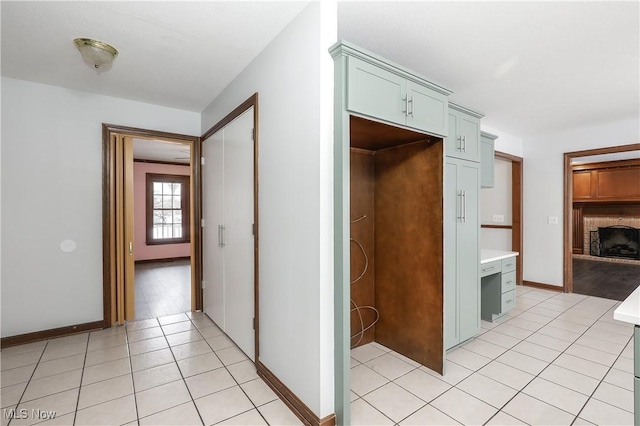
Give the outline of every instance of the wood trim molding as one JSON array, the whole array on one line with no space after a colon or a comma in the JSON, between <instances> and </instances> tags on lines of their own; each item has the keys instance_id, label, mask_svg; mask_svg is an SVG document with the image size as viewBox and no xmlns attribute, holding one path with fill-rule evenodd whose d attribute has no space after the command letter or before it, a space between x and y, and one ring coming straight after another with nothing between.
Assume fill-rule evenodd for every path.
<instances>
[{"instance_id":1,"label":"wood trim molding","mask_svg":"<svg viewBox=\"0 0 640 426\"><path fill-rule=\"evenodd\" d=\"M185 163L181 162L161 161L157 160L139 159L134 158L133 162L142 163L154 164L167 165L171 165L189 167L190 163L189 162Z\"/></svg>"},{"instance_id":2,"label":"wood trim molding","mask_svg":"<svg viewBox=\"0 0 640 426\"><path fill-rule=\"evenodd\" d=\"M593 163L588 163L572 165L572 170L575 171L593 170L602 169L614 169L621 168L636 167L640 166L640 159L630 159L628 160L624 160L612 161Z\"/></svg>"},{"instance_id":3,"label":"wood trim molding","mask_svg":"<svg viewBox=\"0 0 640 426\"><path fill-rule=\"evenodd\" d=\"M524 257L523 234L523 158L510 154L499 151L495 151L495 158L512 162L512 171L511 175L512 181L512 226L502 225L481 225L482 228L512 229L512 233L511 242L512 246L511 250L518 252L520 254L516 258L516 283L523 283L523 261Z\"/></svg>"},{"instance_id":4,"label":"wood trim molding","mask_svg":"<svg viewBox=\"0 0 640 426\"><path fill-rule=\"evenodd\" d=\"M522 157L519 157L514 155L499 151L495 151L494 154L495 158L506 160L514 162L521 162L523 161Z\"/></svg>"},{"instance_id":5,"label":"wood trim molding","mask_svg":"<svg viewBox=\"0 0 640 426\"><path fill-rule=\"evenodd\" d=\"M554 291L560 292L564 291L562 286L558 286L547 284L530 281L525 280L522 284L524 286Z\"/></svg>"},{"instance_id":6,"label":"wood trim molding","mask_svg":"<svg viewBox=\"0 0 640 426\"><path fill-rule=\"evenodd\" d=\"M184 256L182 257L163 258L155 259L150 259L136 260L135 262L136 266L138 264L159 263L166 263L183 260L189 260L191 256Z\"/></svg>"},{"instance_id":7,"label":"wood trim molding","mask_svg":"<svg viewBox=\"0 0 640 426\"><path fill-rule=\"evenodd\" d=\"M595 155L640 150L640 143L632 144L570 152L564 153L564 178L563 180L564 190L563 239L563 290L566 292L573 292L573 264L572 260L573 252L573 240L572 236L573 224L573 170L571 162L573 158Z\"/></svg>"},{"instance_id":8,"label":"wood trim molding","mask_svg":"<svg viewBox=\"0 0 640 426\"><path fill-rule=\"evenodd\" d=\"M3 349L12 346L34 342L74 334L96 330L103 329L104 321L102 320L91 322L56 328L12 336L0 338L0 347Z\"/></svg>"},{"instance_id":9,"label":"wood trim molding","mask_svg":"<svg viewBox=\"0 0 640 426\"><path fill-rule=\"evenodd\" d=\"M200 137L187 135L102 123L103 142L103 186L102 201L103 223L103 297L104 327L111 327L113 317L112 307L114 303L112 290L114 251L115 240L111 236L113 220L113 214L115 203L114 181L115 177L115 150L111 142L112 134L119 134L141 138L159 139L190 144L192 158L200 158ZM195 256L192 260L192 290L194 294L195 310L201 310L203 305L202 300L202 290L194 284L201 281L200 266L202 262L201 235L198 231L191 236L191 242L194 248L192 252ZM201 195L200 188L201 179L200 161L194 161L190 165L192 172L192 193ZM200 223L201 217L200 197L195 197L192 201L194 205L193 214L193 223Z\"/></svg>"},{"instance_id":10,"label":"wood trim molding","mask_svg":"<svg viewBox=\"0 0 640 426\"><path fill-rule=\"evenodd\" d=\"M513 229L513 226L511 225L499 225L487 224L483 224L482 223L481 228L494 229L505 229L509 230Z\"/></svg>"},{"instance_id":11,"label":"wood trim molding","mask_svg":"<svg viewBox=\"0 0 640 426\"><path fill-rule=\"evenodd\" d=\"M258 374L272 389L280 398L297 416L305 425L316 426L336 426L336 415L332 414L321 419L305 404L261 362L257 361L256 365Z\"/></svg>"}]
</instances>

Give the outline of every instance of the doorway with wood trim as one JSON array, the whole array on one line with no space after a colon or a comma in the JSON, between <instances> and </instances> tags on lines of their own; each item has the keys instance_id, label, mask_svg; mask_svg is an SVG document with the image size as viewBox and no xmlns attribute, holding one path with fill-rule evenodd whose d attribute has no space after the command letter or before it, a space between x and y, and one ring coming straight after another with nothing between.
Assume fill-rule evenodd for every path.
<instances>
[{"instance_id":1,"label":"doorway with wood trim","mask_svg":"<svg viewBox=\"0 0 640 426\"><path fill-rule=\"evenodd\" d=\"M152 312L145 312L141 303L136 304L135 261L138 253L159 242L171 242L173 235L183 242L190 241L188 249L188 264L190 271L188 281L190 302L184 309L191 312L202 307L201 292L196 290L199 279L200 234L198 225L200 212L199 203L199 162L193 160L199 157L199 138L195 137L105 124L103 130L103 273L104 327L150 316ZM156 174L156 179L144 179L155 174L149 174L144 170L134 170L134 157L147 161L147 167L158 167L158 163L149 163L149 154L134 154L134 146L144 147L135 151L145 152L144 146L154 142L183 148L189 152L189 171L186 177L175 176L180 182L166 181L169 176ZM138 204L138 216L143 216L136 226L134 210ZM142 200L135 200L134 187L138 193L143 192ZM158 209L154 209L154 201L158 202ZM163 196L163 189L167 189L167 196ZM156 316L164 316L156 310ZM171 220L167 221L167 215L171 215ZM185 185L187 178L191 185ZM139 161L135 165L144 164Z\"/></svg>"},{"instance_id":2,"label":"doorway with wood trim","mask_svg":"<svg viewBox=\"0 0 640 426\"><path fill-rule=\"evenodd\" d=\"M600 183L596 176L600 174L594 166L590 166L593 170L578 166L577 172L581 174L580 179L587 177L588 179L583 182L577 182L581 188L586 186L588 194L577 194L582 202L577 204L574 210L574 170L576 160L583 158L596 158L593 156L606 156L611 159L611 155L631 152L640 150L640 143L570 152L564 154L564 216L563 223L564 227L563 238L563 292L574 293L574 254L584 254L586 247L590 245L590 241L586 241L584 225L582 226L585 214L588 216L595 212L605 216L612 216L621 217L626 216L628 211L634 212L636 208L632 198L626 197L621 198L619 203L609 204L606 208L600 203L605 198L613 199L610 194L602 193L608 190L601 185L610 184L611 178ZM616 187L610 189L618 195L622 194L624 185L613 185ZM613 174L621 174L619 170ZM610 172L608 177L612 177Z\"/></svg>"},{"instance_id":3,"label":"doorway with wood trim","mask_svg":"<svg viewBox=\"0 0 640 426\"><path fill-rule=\"evenodd\" d=\"M523 274L522 270L523 260L523 226L522 222L523 212L523 193L522 189L523 179L523 158L499 151L495 151L496 182L502 182L504 186L501 191L500 198L507 201L507 205L503 207L507 210L506 218L501 215L495 220L484 217L487 209L484 208L486 195L485 191L495 191L496 188L482 189L483 199L483 211L481 229L481 243L483 248L499 248L518 252L520 254L516 258L516 284L523 284ZM491 241L499 246L493 247L486 247L487 240ZM504 176L496 176L502 171Z\"/></svg>"}]
</instances>

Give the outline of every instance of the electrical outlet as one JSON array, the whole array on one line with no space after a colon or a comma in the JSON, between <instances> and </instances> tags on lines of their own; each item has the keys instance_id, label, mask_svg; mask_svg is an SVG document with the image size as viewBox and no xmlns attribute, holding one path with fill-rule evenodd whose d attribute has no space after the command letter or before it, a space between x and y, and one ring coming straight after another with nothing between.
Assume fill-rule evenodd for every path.
<instances>
[{"instance_id":1,"label":"electrical outlet","mask_svg":"<svg viewBox=\"0 0 640 426\"><path fill-rule=\"evenodd\" d=\"M504 215L493 215L493 222L496 223L504 223Z\"/></svg>"},{"instance_id":2,"label":"electrical outlet","mask_svg":"<svg viewBox=\"0 0 640 426\"><path fill-rule=\"evenodd\" d=\"M558 217L556 216L548 216L548 224L558 225Z\"/></svg>"}]
</instances>

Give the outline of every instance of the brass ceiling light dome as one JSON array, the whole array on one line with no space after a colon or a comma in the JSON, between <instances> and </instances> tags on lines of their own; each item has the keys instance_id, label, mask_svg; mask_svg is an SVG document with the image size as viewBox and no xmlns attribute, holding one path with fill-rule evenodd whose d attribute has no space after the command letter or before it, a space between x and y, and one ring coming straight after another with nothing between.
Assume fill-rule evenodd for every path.
<instances>
[{"instance_id":1,"label":"brass ceiling light dome","mask_svg":"<svg viewBox=\"0 0 640 426\"><path fill-rule=\"evenodd\" d=\"M74 43L80 52L86 64L97 70L105 70L109 69L113 61L118 54L118 51L112 46L106 43L92 39L86 38L74 38Z\"/></svg>"}]
</instances>

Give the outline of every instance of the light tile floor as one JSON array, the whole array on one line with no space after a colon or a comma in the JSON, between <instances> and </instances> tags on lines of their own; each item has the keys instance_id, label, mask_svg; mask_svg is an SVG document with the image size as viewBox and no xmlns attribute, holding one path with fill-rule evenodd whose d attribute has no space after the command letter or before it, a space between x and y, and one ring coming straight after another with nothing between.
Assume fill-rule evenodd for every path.
<instances>
[{"instance_id":1,"label":"light tile floor","mask_svg":"<svg viewBox=\"0 0 640 426\"><path fill-rule=\"evenodd\" d=\"M0 351L2 426L35 424L52 425L207 425L217 424L240 425L301 425L300 421L262 380L257 376L255 366L206 315L199 313L173 315L128 323L124 326L7 348ZM12 409L19 415L10 419ZM51 412L55 412L55 418L51 419Z\"/></svg>"},{"instance_id":2,"label":"light tile floor","mask_svg":"<svg viewBox=\"0 0 640 426\"><path fill-rule=\"evenodd\" d=\"M575 294L567 294L518 286L516 308L496 323L482 322L481 335L448 352L444 377L376 343L371 343L352 350L351 387L351 417L353 425L445 425L454 424L477 425L507 425L518 424L633 425L633 326L613 319L613 312L620 302Z\"/></svg>"},{"instance_id":3,"label":"light tile floor","mask_svg":"<svg viewBox=\"0 0 640 426\"><path fill-rule=\"evenodd\" d=\"M165 316L188 312L191 310L191 275L190 260L178 260L171 262L161 262L143 263L135 265L135 319L138 320Z\"/></svg>"}]
</instances>

